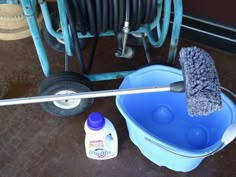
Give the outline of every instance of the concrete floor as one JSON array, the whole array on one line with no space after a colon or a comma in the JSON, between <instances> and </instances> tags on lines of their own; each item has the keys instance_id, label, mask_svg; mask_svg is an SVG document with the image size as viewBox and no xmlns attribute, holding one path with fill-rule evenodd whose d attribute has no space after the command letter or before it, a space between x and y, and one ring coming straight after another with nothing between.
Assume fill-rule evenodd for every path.
<instances>
[{"instance_id":1,"label":"concrete floor","mask_svg":"<svg viewBox=\"0 0 236 177\"><path fill-rule=\"evenodd\" d=\"M153 177L164 177L168 176L175 177L196 177L200 176L211 177L231 177L236 176L236 140L218 153L205 159L198 168L188 173L176 172L163 167L158 166L142 155L139 149L130 141L124 118L120 114L115 104L115 97L109 98L98 98L89 110L80 115L66 119L55 117L43 111L39 104L33 104L1 107L0 112L0 177L7 177L110 177L142 177L146 176ZM38 89L40 84L44 78L34 46L31 37L16 41L0 41L0 64L1 68L0 73L0 96L2 99L37 95ZM112 121L117 131L119 139L119 153L116 158L104 161L99 161L88 159L85 154L84 141L85 134L83 126L88 114L93 111L99 111ZM135 47L136 52L135 57L131 60L125 60L114 57L114 52L116 48L116 41L112 38L100 38L94 63L92 73L96 73L136 69L142 67L146 64L144 51L142 47ZM196 45L208 51L214 59L219 74L221 85L235 92L236 72L236 55L187 40L181 39L179 47L187 47ZM64 65L64 58L63 54L56 52L46 45L49 59L53 73L62 72ZM160 49L150 49L151 56L154 63L165 63L168 51L168 44ZM94 90L111 89L118 88L121 80L94 83ZM74 59L71 70L79 72L78 65ZM89 47L84 49L84 55L88 57ZM178 61L174 64L178 67Z\"/></svg>"}]
</instances>

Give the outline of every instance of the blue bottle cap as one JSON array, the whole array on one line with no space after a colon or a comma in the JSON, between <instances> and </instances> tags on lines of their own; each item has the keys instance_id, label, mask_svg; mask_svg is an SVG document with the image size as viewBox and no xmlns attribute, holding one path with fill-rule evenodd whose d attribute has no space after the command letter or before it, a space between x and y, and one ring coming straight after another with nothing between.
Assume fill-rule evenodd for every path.
<instances>
[{"instance_id":1,"label":"blue bottle cap","mask_svg":"<svg viewBox=\"0 0 236 177\"><path fill-rule=\"evenodd\" d=\"M103 115L98 112L94 112L90 114L87 120L87 124L90 129L93 130L99 130L104 127L105 123L105 119Z\"/></svg>"}]
</instances>

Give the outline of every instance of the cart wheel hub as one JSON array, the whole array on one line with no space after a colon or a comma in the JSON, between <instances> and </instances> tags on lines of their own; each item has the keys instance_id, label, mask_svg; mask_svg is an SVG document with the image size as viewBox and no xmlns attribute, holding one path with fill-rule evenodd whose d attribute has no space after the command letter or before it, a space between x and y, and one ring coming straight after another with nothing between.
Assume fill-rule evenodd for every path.
<instances>
[{"instance_id":1,"label":"cart wheel hub","mask_svg":"<svg viewBox=\"0 0 236 177\"><path fill-rule=\"evenodd\" d=\"M72 100L63 100L53 101L54 104L58 107L64 109L72 109L76 107L80 104L81 100L82 99L74 99ZM60 91L55 94L55 95L70 94L75 94L76 92L69 90L62 90L64 91Z\"/></svg>"}]
</instances>

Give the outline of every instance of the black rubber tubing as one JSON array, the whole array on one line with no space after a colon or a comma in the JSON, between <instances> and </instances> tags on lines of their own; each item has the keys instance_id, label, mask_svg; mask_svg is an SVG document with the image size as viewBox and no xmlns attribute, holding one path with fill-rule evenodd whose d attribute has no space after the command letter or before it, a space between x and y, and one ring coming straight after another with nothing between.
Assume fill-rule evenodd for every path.
<instances>
[{"instance_id":1,"label":"black rubber tubing","mask_svg":"<svg viewBox=\"0 0 236 177\"><path fill-rule=\"evenodd\" d=\"M151 0L146 0L146 7L144 19L144 23L148 22L150 14L152 13L150 13L151 11L151 4L152 6Z\"/></svg>"},{"instance_id":2,"label":"black rubber tubing","mask_svg":"<svg viewBox=\"0 0 236 177\"><path fill-rule=\"evenodd\" d=\"M88 27L87 28L88 23L86 21L87 18L84 18L84 13L86 12L86 8L85 10L83 9L82 8L84 4L82 5L83 2L81 0L76 2L78 2L78 11L80 12L81 16L82 20L81 18L84 30L82 34L85 35L88 30L87 31ZM77 10L76 8L75 10Z\"/></svg>"},{"instance_id":3,"label":"black rubber tubing","mask_svg":"<svg viewBox=\"0 0 236 177\"><path fill-rule=\"evenodd\" d=\"M112 30L116 33L121 31L124 25L124 21L130 21L130 31L134 31L138 29L143 24L151 23L155 17L157 2L156 0L83 0L79 1L73 0L73 3L77 5L74 11L77 19L76 22L79 27L80 31L84 33L89 32L94 35L94 34L102 32L106 32L108 30ZM80 7L78 7L78 3Z\"/></svg>"},{"instance_id":4,"label":"black rubber tubing","mask_svg":"<svg viewBox=\"0 0 236 177\"><path fill-rule=\"evenodd\" d=\"M138 8L137 19L136 25L134 26L134 30L137 30L140 26L142 22L142 15L143 17L142 13L143 15L142 4L142 0L138 0L137 3Z\"/></svg>"},{"instance_id":5,"label":"black rubber tubing","mask_svg":"<svg viewBox=\"0 0 236 177\"><path fill-rule=\"evenodd\" d=\"M119 16L118 11L119 7L118 6L118 0L113 0L113 15L114 13L113 18L113 29L115 33L118 31Z\"/></svg>"},{"instance_id":6,"label":"black rubber tubing","mask_svg":"<svg viewBox=\"0 0 236 177\"><path fill-rule=\"evenodd\" d=\"M109 2L109 11L108 9L109 13L109 23L108 28L111 29L113 28L113 1L111 0L107 1Z\"/></svg>"},{"instance_id":7,"label":"black rubber tubing","mask_svg":"<svg viewBox=\"0 0 236 177\"><path fill-rule=\"evenodd\" d=\"M93 64L94 58L94 57L96 50L98 39L98 34L95 34L93 43L93 47L91 49L89 60L88 67L87 68L87 72L90 72Z\"/></svg>"},{"instance_id":8,"label":"black rubber tubing","mask_svg":"<svg viewBox=\"0 0 236 177\"><path fill-rule=\"evenodd\" d=\"M80 0L81 10L84 21L84 23L86 31L90 31L90 29L89 24L87 19L88 19L87 9L86 2L88 0Z\"/></svg>"},{"instance_id":9,"label":"black rubber tubing","mask_svg":"<svg viewBox=\"0 0 236 177\"><path fill-rule=\"evenodd\" d=\"M108 0L102 0L103 4L103 9L102 24L102 32L105 32L107 30L108 26Z\"/></svg>"},{"instance_id":10,"label":"black rubber tubing","mask_svg":"<svg viewBox=\"0 0 236 177\"><path fill-rule=\"evenodd\" d=\"M141 22L142 24L145 18L146 8L146 0L145 1L141 0L142 6L141 5L142 9L142 22Z\"/></svg>"},{"instance_id":11,"label":"black rubber tubing","mask_svg":"<svg viewBox=\"0 0 236 177\"><path fill-rule=\"evenodd\" d=\"M130 25L130 29L134 30L135 25L136 27L137 21L137 12L138 14L137 10L138 12L137 5L137 0L132 0L132 4L131 8L132 6L131 16Z\"/></svg>"},{"instance_id":12,"label":"black rubber tubing","mask_svg":"<svg viewBox=\"0 0 236 177\"><path fill-rule=\"evenodd\" d=\"M78 26L78 29L77 30L81 32L83 34L85 34L86 33L83 22L83 18L79 7L80 7L77 0L72 0L73 10L75 14L75 21Z\"/></svg>"},{"instance_id":13,"label":"black rubber tubing","mask_svg":"<svg viewBox=\"0 0 236 177\"><path fill-rule=\"evenodd\" d=\"M75 47L75 51L82 73L87 73L88 71L85 66L77 34L76 23L78 26L78 30L84 35L87 31L96 36L95 37L94 43L90 57L88 68L90 71L93 60L94 53L95 53L98 35L102 31L106 31L107 28L112 30L116 32L122 31L122 28L124 20L124 13L125 15L125 20L131 23L130 31L138 29L141 25L149 22L153 20L154 12L155 12L156 0L144 0L146 1L138 0L86 0L82 0L78 2L74 0L72 2L65 1L67 12L68 19L71 26L72 37L73 37ZM71 15L74 11L75 15Z\"/></svg>"},{"instance_id":14,"label":"black rubber tubing","mask_svg":"<svg viewBox=\"0 0 236 177\"><path fill-rule=\"evenodd\" d=\"M102 7L101 0L96 0L96 19L97 33L100 33L102 30L102 12L103 8Z\"/></svg>"},{"instance_id":15,"label":"black rubber tubing","mask_svg":"<svg viewBox=\"0 0 236 177\"><path fill-rule=\"evenodd\" d=\"M77 36L77 30L76 32L75 22L73 18L73 15L71 13L73 12L71 6L71 1L65 1L66 10L69 23L71 27L72 36L74 41L75 48L75 52L77 56L78 61L80 66L80 69L82 73L87 73L84 63L83 57L82 54L80 47L79 40Z\"/></svg>"},{"instance_id":16,"label":"black rubber tubing","mask_svg":"<svg viewBox=\"0 0 236 177\"><path fill-rule=\"evenodd\" d=\"M122 31L122 29L124 25L125 11L125 2L124 1L126 0L119 0L119 24L118 31Z\"/></svg>"},{"instance_id":17,"label":"black rubber tubing","mask_svg":"<svg viewBox=\"0 0 236 177\"><path fill-rule=\"evenodd\" d=\"M157 13L157 0L152 0L151 10L149 18L147 22L148 23L152 23Z\"/></svg>"},{"instance_id":18,"label":"black rubber tubing","mask_svg":"<svg viewBox=\"0 0 236 177\"><path fill-rule=\"evenodd\" d=\"M96 33L96 29L95 16L94 12L95 8L94 10L93 5L91 1L92 0L86 0L87 9L88 13L88 19L90 27L90 32L91 34L95 34Z\"/></svg>"}]
</instances>

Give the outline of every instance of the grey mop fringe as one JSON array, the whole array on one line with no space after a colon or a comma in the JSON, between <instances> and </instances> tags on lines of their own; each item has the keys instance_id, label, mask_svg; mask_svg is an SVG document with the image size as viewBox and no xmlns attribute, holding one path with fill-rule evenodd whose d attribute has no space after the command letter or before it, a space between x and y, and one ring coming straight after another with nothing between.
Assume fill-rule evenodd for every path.
<instances>
[{"instance_id":1,"label":"grey mop fringe","mask_svg":"<svg viewBox=\"0 0 236 177\"><path fill-rule=\"evenodd\" d=\"M220 84L217 72L212 57L204 50L194 46L195 47L183 48L181 49L179 54L180 56L179 60L181 65L184 76L187 100L187 106L188 112L190 116L206 116L216 111L219 111L222 107Z\"/></svg>"}]
</instances>

